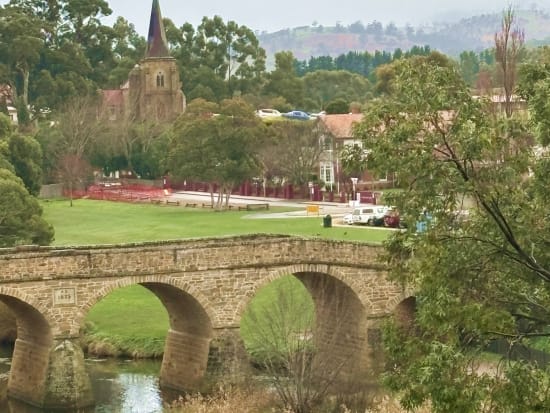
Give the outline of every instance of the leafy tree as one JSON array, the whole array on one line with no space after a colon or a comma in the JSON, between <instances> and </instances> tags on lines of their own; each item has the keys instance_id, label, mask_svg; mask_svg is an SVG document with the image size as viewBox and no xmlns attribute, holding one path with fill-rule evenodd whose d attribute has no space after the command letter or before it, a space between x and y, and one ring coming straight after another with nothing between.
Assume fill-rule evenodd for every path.
<instances>
[{"instance_id":1,"label":"leafy tree","mask_svg":"<svg viewBox=\"0 0 550 413\"><path fill-rule=\"evenodd\" d=\"M26 188L30 194L35 196L39 194L42 183L42 152L40 144L33 137L20 134L21 133L13 133L11 121L7 116L0 114L0 168L4 168L14 173L23 181Z\"/></svg>"},{"instance_id":2,"label":"leafy tree","mask_svg":"<svg viewBox=\"0 0 550 413\"><path fill-rule=\"evenodd\" d=\"M57 172L57 160L60 154L63 150L63 138L58 127L55 126L55 124L51 125L40 124L35 136L36 141L40 144L41 150L43 155L42 162L43 183L56 183L58 179Z\"/></svg>"},{"instance_id":3,"label":"leafy tree","mask_svg":"<svg viewBox=\"0 0 550 413\"><path fill-rule=\"evenodd\" d=\"M377 94L382 94L389 93L391 89L391 82L395 75L393 68L394 66L390 64L379 66L376 70L376 75L377 81L375 85L375 90Z\"/></svg>"},{"instance_id":4,"label":"leafy tree","mask_svg":"<svg viewBox=\"0 0 550 413\"><path fill-rule=\"evenodd\" d=\"M476 76L479 71L479 60L477 55L472 51L465 51L460 54L459 58L459 62L460 68L463 78L468 85L473 86L475 82Z\"/></svg>"},{"instance_id":5,"label":"leafy tree","mask_svg":"<svg viewBox=\"0 0 550 413\"><path fill-rule=\"evenodd\" d=\"M546 145L550 144L550 124L549 119L550 105L547 98L550 90L550 48L546 46L537 50L529 61L524 64L520 69L520 79L518 89L520 96L528 101L528 103L535 132L541 144Z\"/></svg>"},{"instance_id":6,"label":"leafy tree","mask_svg":"<svg viewBox=\"0 0 550 413\"><path fill-rule=\"evenodd\" d=\"M376 81L375 72L378 67L384 65L388 64L403 57L420 56L427 56L431 53L430 46L414 46L409 50L405 52L398 47L393 53L376 51L372 54L367 51L363 52L351 51L333 58L329 56L319 56L310 58L308 61L295 61L294 65L296 72L299 76L304 76L305 74L319 70L343 70L362 75L366 77L372 82Z\"/></svg>"},{"instance_id":7,"label":"leafy tree","mask_svg":"<svg viewBox=\"0 0 550 413\"><path fill-rule=\"evenodd\" d=\"M16 175L21 178L25 186L31 195L38 196L42 183L42 152L40 144L32 137L15 133L10 136L8 141L9 149L9 159L15 170Z\"/></svg>"},{"instance_id":8,"label":"leafy tree","mask_svg":"<svg viewBox=\"0 0 550 413\"><path fill-rule=\"evenodd\" d=\"M123 84L127 79L130 71L134 66L145 54L146 43L145 39L136 32L135 27L122 17L119 17L113 26L113 30L114 34L112 52L113 50L113 60L116 65L109 70L105 67L105 72L108 77L105 82L105 87L110 88L116 88Z\"/></svg>"},{"instance_id":9,"label":"leafy tree","mask_svg":"<svg viewBox=\"0 0 550 413\"><path fill-rule=\"evenodd\" d=\"M262 164L265 168L264 173L265 178L276 178L280 182L290 183L306 190L309 182L318 180L315 170L318 171L320 157L322 150L320 143L322 132L318 124L310 122L286 120L285 121L275 122L269 127L268 138L267 142L262 145L261 152Z\"/></svg>"},{"instance_id":10,"label":"leafy tree","mask_svg":"<svg viewBox=\"0 0 550 413\"><path fill-rule=\"evenodd\" d=\"M295 107L300 107L303 102L304 96L304 85L302 79L298 78L294 66L294 58L291 52L280 52L275 54L275 70L268 74L266 83L263 91L266 95L273 96L280 96Z\"/></svg>"},{"instance_id":11,"label":"leafy tree","mask_svg":"<svg viewBox=\"0 0 550 413\"><path fill-rule=\"evenodd\" d=\"M0 113L0 140L4 139L10 136L12 132L13 128L11 120L6 114Z\"/></svg>"},{"instance_id":12,"label":"leafy tree","mask_svg":"<svg viewBox=\"0 0 550 413\"><path fill-rule=\"evenodd\" d=\"M303 78L303 82L306 90L304 94L306 101L310 102L311 107L305 107L309 110L314 110L325 109L328 103L336 99L341 98L351 101L365 101L370 91L370 83L366 78L361 75L341 70L333 71L320 70L306 74Z\"/></svg>"},{"instance_id":13,"label":"leafy tree","mask_svg":"<svg viewBox=\"0 0 550 413\"><path fill-rule=\"evenodd\" d=\"M39 62L41 52L44 46L44 40L40 22L36 17L24 13L20 8L7 6L0 9L0 60L10 72L12 81L11 86L20 100L23 107L27 108L29 101L28 97L29 93L29 80L31 71L35 64ZM23 122L26 120L24 116L20 121Z\"/></svg>"},{"instance_id":14,"label":"leafy tree","mask_svg":"<svg viewBox=\"0 0 550 413\"><path fill-rule=\"evenodd\" d=\"M172 23L168 25L169 38L174 46L174 54L182 69L181 76L185 93L193 98L202 97L195 89L201 85L207 86L216 96L217 101L242 93L255 92L260 86L265 70L265 62L266 56L252 30L233 21L224 22L219 15L212 18L204 17L201 23L196 30L189 24L182 25L178 33Z\"/></svg>"},{"instance_id":15,"label":"leafy tree","mask_svg":"<svg viewBox=\"0 0 550 413\"><path fill-rule=\"evenodd\" d=\"M342 171L345 175L345 178L357 177L362 176L366 168L366 160L367 158L365 152L361 146L357 144L349 145L345 145L339 155L340 159L340 163ZM347 179L343 180L347 182Z\"/></svg>"},{"instance_id":16,"label":"leafy tree","mask_svg":"<svg viewBox=\"0 0 550 413\"><path fill-rule=\"evenodd\" d=\"M338 98L329 102L325 107L327 114L344 114L349 113L349 101L343 98Z\"/></svg>"},{"instance_id":17,"label":"leafy tree","mask_svg":"<svg viewBox=\"0 0 550 413\"><path fill-rule=\"evenodd\" d=\"M113 28L101 24L100 18L112 14L105 0L79 1L69 1L11 0L10 4L0 11L5 18L0 19L0 49L6 49L0 55L1 72L20 98L20 110L33 109L28 119L32 120L43 112L58 109L67 100L75 96L86 95L102 87L109 86L119 86L127 77L128 71L142 55L145 43L144 39L136 35L135 30L123 20L119 19ZM26 121L24 115L20 120Z\"/></svg>"},{"instance_id":18,"label":"leafy tree","mask_svg":"<svg viewBox=\"0 0 550 413\"><path fill-rule=\"evenodd\" d=\"M134 152L131 156L132 160L133 170L140 178L153 179L166 175L166 167L165 165L170 137L169 131L163 131L160 135L156 136L152 139L145 140L145 144L138 144Z\"/></svg>"},{"instance_id":19,"label":"leafy tree","mask_svg":"<svg viewBox=\"0 0 550 413\"><path fill-rule=\"evenodd\" d=\"M548 158L535 156L527 145L529 135L512 133L508 123L496 123L485 113L483 104L470 96L469 89L452 66L432 65L428 61L408 60L397 64L392 93L368 109L354 136L361 136L369 152L368 167L380 173L395 171L404 190L389 196L388 202L399 208L409 225L406 231L396 233L387 244L386 255L391 277L416 295L416 307L413 325L394 324L386 329L385 340L389 368L385 383L399 394L404 408L413 409L429 401L434 412L526 412L545 411L550 408L547 374L526 362L505 360L498 365L496 374L488 374L478 370L479 356L489 342L499 338L507 341L512 349L530 337L547 336L550 322L550 255L547 244L550 222L542 217L548 216ZM456 211L470 204L468 220ZM415 223L423 220L426 231L417 232Z\"/></svg>"},{"instance_id":20,"label":"leafy tree","mask_svg":"<svg viewBox=\"0 0 550 413\"><path fill-rule=\"evenodd\" d=\"M202 100L193 101L189 105L187 112L176 121L172 133L172 139L168 150L167 165L170 172L175 176L182 179L208 182L211 186L212 203L218 209L227 208L232 190L237 185L257 175L259 171L256 153L258 137L261 133L262 122L255 116L252 108L240 99L223 100L219 107L218 116L213 116L213 111L217 106ZM217 184L219 190L218 199L214 203L213 184Z\"/></svg>"},{"instance_id":21,"label":"leafy tree","mask_svg":"<svg viewBox=\"0 0 550 413\"><path fill-rule=\"evenodd\" d=\"M392 92L394 77L395 79L395 67L397 67L401 64L398 60L388 64L380 65L376 71L376 75L377 81L375 85L375 90L379 95L388 94ZM420 65L427 63L433 65L445 67L446 66L453 66L454 62L446 56L440 53L435 51L427 53L423 53L422 51L414 51L416 47L411 49L410 53L406 53L407 58L418 63Z\"/></svg>"},{"instance_id":22,"label":"leafy tree","mask_svg":"<svg viewBox=\"0 0 550 413\"><path fill-rule=\"evenodd\" d=\"M41 208L36 199L27 192L21 180L8 170L0 168L0 247L7 247L24 244L31 244L47 245L53 240L54 234L54 228L41 218L42 212Z\"/></svg>"},{"instance_id":23,"label":"leafy tree","mask_svg":"<svg viewBox=\"0 0 550 413\"><path fill-rule=\"evenodd\" d=\"M310 72L321 71L319 70L328 71L335 70L335 67L333 59L331 56L319 56L317 57L310 57L307 65L308 67L308 71Z\"/></svg>"},{"instance_id":24,"label":"leafy tree","mask_svg":"<svg viewBox=\"0 0 550 413\"><path fill-rule=\"evenodd\" d=\"M152 179L159 177L162 173L160 166L161 158L152 149L155 143L163 134L170 125L149 119L138 121L128 116L119 118L115 120L108 120L109 113L103 114L104 126L97 131L97 135L90 141L89 158L95 165L102 168L106 174L123 169L128 170L143 178Z\"/></svg>"},{"instance_id":25,"label":"leafy tree","mask_svg":"<svg viewBox=\"0 0 550 413\"><path fill-rule=\"evenodd\" d=\"M372 69L370 65L372 59L371 55L367 52L362 53L354 51L351 51L346 54L338 56L335 60L336 70L346 70L351 72L360 74L367 77Z\"/></svg>"},{"instance_id":26,"label":"leafy tree","mask_svg":"<svg viewBox=\"0 0 550 413\"><path fill-rule=\"evenodd\" d=\"M9 161L9 151L7 141L4 141L0 140L0 169L5 169L14 174L15 174L15 171L12 164Z\"/></svg>"}]
</instances>

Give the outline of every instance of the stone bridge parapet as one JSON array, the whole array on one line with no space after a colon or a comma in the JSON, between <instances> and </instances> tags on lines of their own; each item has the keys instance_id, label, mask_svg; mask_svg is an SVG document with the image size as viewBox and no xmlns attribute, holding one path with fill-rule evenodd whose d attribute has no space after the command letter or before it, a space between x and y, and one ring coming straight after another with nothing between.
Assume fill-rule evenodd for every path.
<instances>
[{"instance_id":1,"label":"stone bridge parapet","mask_svg":"<svg viewBox=\"0 0 550 413\"><path fill-rule=\"evenodd\" d=\"M352 267L381 268L376 258L382 247L362 243L275 236L238 237L197 240L165 241L160 242L94 246L65 247L63 248L28 246L0 249L0 283L10 283L16 281L46 280L68 278L81 278L153 274L169 274L174 272L273 266L278 265L307 263L326 264L338 264Z\"/></svg>"}]
</instances>

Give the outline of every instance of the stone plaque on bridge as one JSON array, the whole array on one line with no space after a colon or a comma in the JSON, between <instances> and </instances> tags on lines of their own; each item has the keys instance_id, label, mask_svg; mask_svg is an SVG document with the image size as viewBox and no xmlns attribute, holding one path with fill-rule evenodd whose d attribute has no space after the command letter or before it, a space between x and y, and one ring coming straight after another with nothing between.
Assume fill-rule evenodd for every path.
<instances>
[{"instance_id":1,"label":"stone plaque on bridge","mask_svg":"<svg viewBox=\"0 0 550 413\"><path fill-rule=\"evenodd\" d=\"M76 293L75 288L62 288L54 290L53 295L53 305L72 305L76 304Z\"/></svg>"}]
</instances>

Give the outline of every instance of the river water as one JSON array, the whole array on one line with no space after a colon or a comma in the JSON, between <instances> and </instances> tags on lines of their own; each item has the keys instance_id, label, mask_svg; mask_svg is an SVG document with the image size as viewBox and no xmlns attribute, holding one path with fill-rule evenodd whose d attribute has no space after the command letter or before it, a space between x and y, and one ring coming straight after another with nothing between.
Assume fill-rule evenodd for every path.
<instances>
[{"instance_id":1,"label":"river water","mask_svg":"<svg viewBox=\"0 0 550 413\"><path fill-rule=\"evenodd\" d=\"M133 360L111 359L87 359L86 361L92 384L93 391L96 403L94 407L63 412L70 413L161 413L169 411L163 408L163 404L170 402L170 396L160 391L158 381L161 364L160 360ZM16 401L3 399L0 403L0 413L54 413L50 410L39 409L24 405ZM11 358L10 349L0 347L0 373L9 373Z\"/></svg>"}]
</instances>

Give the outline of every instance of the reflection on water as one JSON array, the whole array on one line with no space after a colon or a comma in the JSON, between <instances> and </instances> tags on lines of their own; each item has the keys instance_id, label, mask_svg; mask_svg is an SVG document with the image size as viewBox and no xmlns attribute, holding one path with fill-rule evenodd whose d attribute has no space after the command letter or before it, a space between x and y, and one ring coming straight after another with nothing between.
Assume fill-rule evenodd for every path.
<instances>
[{"instance_id":1,"label":"reflection on water","mask_svg":"<svg viewBox=\"0 0 550 413\"><path fill-rule=\"evenodd\" d=\"M92 383L93 390L96 403L93 413L111 413L115 412L126 413L158 413L163 411L162 407L163 401L158 385L158 377L160 369L160 362L148 360L134 361L112 360L88 361L88 369Z\"/></svg>"},{"instance_id":2,"label":"reflection on water","mask_svg":"<svg viewBox=\"0 0 550 413\"><path fill-rule=\"evenodd\" d=\"M86 364L91 379L96 405L90 408L63 411L67 413L161 413L165 411L162 406L169 401L166 395L160 391L158 384L158 378L160 370L160 360L150 360L88 359ZM51 410L37 409L13 400L0 400L0 413L55 413ZM5 389L11 361L11 349L0 347L0 385Z\"/></svg>"}]
</instances>

